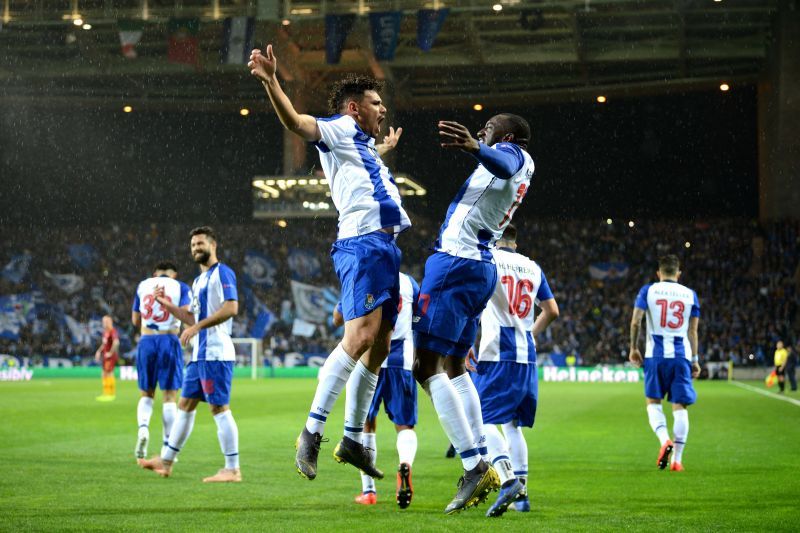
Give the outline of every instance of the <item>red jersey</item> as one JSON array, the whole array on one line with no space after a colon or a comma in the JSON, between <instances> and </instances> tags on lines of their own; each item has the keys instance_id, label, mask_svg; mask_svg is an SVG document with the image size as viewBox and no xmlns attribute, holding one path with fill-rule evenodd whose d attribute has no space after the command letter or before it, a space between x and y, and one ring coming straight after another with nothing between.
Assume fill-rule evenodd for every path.
<instances>
[{"instance_id":1,"label":"red jersey","mask_svg":"<svg viewBox=\"0 0 800 533\"><path fill-rule=\"evenodd\" d=\"M101 351L105 357L105 353L110 351L113 345L114 341L120 339L116 329L112 328L111 330L104 330L103 334ZM112 358L118 356L116 351L110 354Z\"/></svg>"}]
</instances>

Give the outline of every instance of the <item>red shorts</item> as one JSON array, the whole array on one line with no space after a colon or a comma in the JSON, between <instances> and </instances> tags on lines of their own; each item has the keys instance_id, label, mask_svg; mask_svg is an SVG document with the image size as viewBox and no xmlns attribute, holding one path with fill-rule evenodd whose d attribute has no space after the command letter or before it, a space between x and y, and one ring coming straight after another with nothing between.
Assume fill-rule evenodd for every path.
<instances>
[{"instance_id":1,"label":"red shorts","mask_svg":"<svg viewBox=\"0 0 800 533\"><path fill-rule=\"evenodd\" d=\"M103 368L103 372L110 373L114 371L116 365L119 358L118 355L114 355L109 358L103 358L103 362L102 366Z\"/></svg>"}]
</instances>

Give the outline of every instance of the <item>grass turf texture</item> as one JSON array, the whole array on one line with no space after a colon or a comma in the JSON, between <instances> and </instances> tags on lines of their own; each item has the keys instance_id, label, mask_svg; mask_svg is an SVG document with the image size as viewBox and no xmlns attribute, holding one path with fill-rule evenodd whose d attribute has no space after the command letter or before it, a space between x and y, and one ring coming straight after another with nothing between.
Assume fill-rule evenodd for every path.
<instances>
[{"instance_id":1,"label":"grass turf texture","mask_svg":"<svg viewBox=\"0 0 800 533\"><path fill-rule=\"evenodd\" d=\"M308 379L236 380L233 387L233 412L239 426L243 484L205 485L200 480L222 466L215 425L205 405L200 406L194 430L169 480L138 468L133 457L136 432L135 408L138 395L134 382L119 382L116 402L96 403L100 381L66 379L0 384L2 411L0 477L0 530L163 530L380 531L587 530L797 530L796 504L799 491L796 450L800 437L800 407L721 383L698 383L699 404L690 410L690 431L682 474L655 469L658 442L648 426L640 384L542 384L536 429L525 431L529 443L531 514L508 512L501 519L485 519L486 504L451 517L442 514L453 493L461 469L458 459L444 459L447 442L429 400L420 392L419 451L413 468L414 498L410 509L400 511L394 502L396 458L394 429L382 413L378 423L378 465L388 473L378 484L378 506L362 507L351 502L361 487L357 470L334 462L331 453L342 431L342 397L330 418L327 431L332 441L323 445L316 481L300 479L293 468L294 441L304 422L316 381ZM158 452L161 433L160 399L156 401L151 428L150 453Z\"/></svg>"}]
</instances>

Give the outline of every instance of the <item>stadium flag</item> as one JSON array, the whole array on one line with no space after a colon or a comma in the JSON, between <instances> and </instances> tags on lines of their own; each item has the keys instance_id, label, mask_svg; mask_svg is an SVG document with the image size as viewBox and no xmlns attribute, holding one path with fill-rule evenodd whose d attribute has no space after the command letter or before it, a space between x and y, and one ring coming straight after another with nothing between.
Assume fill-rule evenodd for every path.
<instances>
[{"instance_id":1,"label":"stadium flag","mask_svg":"<svg viewBox=\"0 0 800 533\"><path fill-rule=\"evenodd\" d=\"M68 247L68 252L73 263L76 266L83 270L88 270L93 264L97 256L97 252L93 246L89 244L70 244Z\"/></svg>"},{"instance_id":2,"label":"stadium flag","mask_svg":"<svg viewBox=\"0 0 800 533\"><path fill-rule=\"evenodd\" d=\"M293 321L292 332L292 336L308 337L312 337L316 329L316 325L299 318L297 318Z\"/></svg>"},{"instance_id":3,"label":"stadium flag","mask_svg":"<svg viewBox=\"0 0 800 533\"><path fill-rule=\"evenodd\" d=\"M250 53L254 46L254 37L255 21L254 17L229 17L224 20L223 39L223 45L221 51L221 63L228 64L245 64L248 62Z\"/></svg>"},{"instance_id":4,"label":"stadium flag","mask_svg":"<svg viewBox=\"0 0 800 533\"><path fill-rule=\"evenodd\" d=\"M85 284L83 277L76 274L52 274L48 271L44 271L45 276L57 287L63 292L68 294L72 294L81 290Z\"/></svg>"},{"instance_id":5,"label":"stadium flag","mask_svg":"<svg viewBox=\"0 0 800 533\"><path fill-rule=\"evenodd\" d=\"M249 329L247 330L248 336L256 338L263 338L273 323L275 315L269 309L256 295L253 290L248 287L244 287L242 292L244 296L246 309L246 315L250 323Z\"/></svg>"},{"instance_id":6,"label":"stadium flag","mask_svg":"<svg viewBox=\"0 0 800 533\"><path fill-rule=\"evenodd\" d=\"M199 46L198 35L200 24L199 18L170 18L168 25L169 36L168 61L174 63L184 63L198 66L199 62L199 57L198 52Z\"/></svg>"},{"instance_id":7,"label":"stadium flag","mask_svg":"<svg viewBox=\"0 0 800 533\"><path fill-rule=\"evenodd\" d=\"M371 28L371 32L373 51L377 60L382 61L390 61L394 59L399 37L402 12L397 11L386 12L370 13L369 18Z\"/></svg>"},{"instance_id":8,"label":"stadium flag","mask_svg":"<svg viewBox=\"0 0 800 533\"><path fill-rule=\"evenodd\" d=\"M260 310L258 313L250 328L249 333L250 337L263 339L272 323L275 316L268 310Z\"/></svg>"},{"instance_id":9,"label":"stadium flag","mask_svg":"<svg viewBox=\"0 0 800 533\"><path fill-rule=\"evenodd\" d=\"M270 288L274 285L274 281L277 271L277 267L274 261L265 254L252 250L246 250L245 254L243 271L245 281L252 285L257 285L264 288Z\"/></svg>"},{"instance_id":10,"label":"stadium flag","mask_svg":"<svg viewBox=\"0 0 800 533\"><path fill-rule=\"evenodd\" d=\"M71 316L64 313L63 317L64 323L69 331L72 343L83 346L92 346L92 335L89 323L84 323L80 322Z\"/></svg>"},{"instance_id":11,"label":"stadium flag","mask_svg":"<svg viewBox=\"0 0 800 533\"><path fill-rule=\"evenodd\" d=\"M325 294L323 288L307 284L292 280L291 285L297 318L316 324L325 324L328 316L327 306L325 304Z\"/></svg>"},{"instance_id":12,"label":"stadium flag","mask_svg":"<svg viewBox=\"0 0 800 533\"><path fill-rule=\"evenodd\" d=\"M36 319L34 297L33 293L24 293L4 296L0 297L0 338L12 340L19 340L20 329L32 322Z\"/></svg>"},{"instance_id":13,"label":"stadium flag","mask_svg":"<svg viewBox=\"0 0 800 533\"><path fill-rule=\"evenodd\" d=\"M306 280L315 278L320 275L321 264L319 258L313 250L298 248L290 248L288 255L288 263L291 273L292 280Z\"/></svg>"},{"instance_id":14,"label":"stadium flag","mask_svg":"<svg viewBox=\"0 0 800 533\"><path fill-rule=\"evenodd\" d=\"M603 280L616 281L625 278L629 272L629 265L625 263L594 263L589 266L589 273L591 278L597 280Z\"/></svg>"},{"instance_id":15,"label":"stadium flag","mask_svg":"<svg viewBox=\"0 0 800 533\"><path fill-rule=\"evenodd\" d=\"M342 51L347 37L355 22L356 16L352 14L341 15L333 14L328 14L325 18L326 61L329 64L338 64L341 58Z\"/></svg>"},{"instance_id":16,"label":"stadium flag","mask_svg":"<svg viewBox=\"0 0 800 533\"><path fill-rule=\"evenodd\" d=\"M419 48L426 52L430 51L439 32L449 12L449 8L436 10L430 9L422 9L418 11L418 32L417 39Z\"/></svg>"},{"instance_id":17,"label":"stadium flag","mask_svg":"<svg viewBox=\"0 0 800 533\"><path fill-rule=\"evenodd\" d=\"M118 22L119 35L122 55L129 59L134 59L137 57L136 46L140 41L143 34L144 21L140 20L126 19L120 19Z\"/></svg>"},{"instance_id":18,"label":"stadium flag","mask_svg":"<svg viewBox=\"0 0 800 533\"><path fill-rule=\"evenodd\" d=\"M32 258L32 256L26 252L20 254L14 255L11 259L5 266L0 274L4 279L12 283L17 284L21 283L28 273Z\"/></svg>"}]
</instances>

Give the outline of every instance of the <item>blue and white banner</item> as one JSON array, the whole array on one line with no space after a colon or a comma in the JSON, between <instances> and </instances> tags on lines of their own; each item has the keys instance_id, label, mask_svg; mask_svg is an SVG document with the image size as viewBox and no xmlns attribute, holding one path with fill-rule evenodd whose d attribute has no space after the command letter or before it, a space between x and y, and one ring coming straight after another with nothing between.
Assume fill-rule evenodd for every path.
<instances>
[{"instance_id":1,"label":"blue and white banner","mask_svg":"<svg viewBox=\"0 0 800 533\"><path fill-rule=\"evenodd\" d=\"M394 59L399 37L402 12L398 11L386 12L370 13L369 18L371 29L372 44L375 57L380 61L390 61Z\"/></svg>"},{"instance_id":2,"label":"blue and white banner","mask_svg":"<svg viewBox=\"0 0 800 533\"><path fill-rule=\"evenodd\" d=\"M9 262L5 266L0 274L3 278L12 283L17 284L21 283L28 273L32 258L31 254L25 253L21 253L13 256Z\"/></svg>"},{"instance_id":3,"label":"blue and white banner","mask_svg":"<svg viewBox=\"0 0 800 533\"><path fill-rule=\"evenodd\" d=\"M296 317L307 322L318 324L326 324L329 312L326 303L325 292L324 288L302 283L292 280L291 285L296 312Z\"/></svg>"},{"instance_id":4,"label":"blue and white banner","mask_svg":"<svg viewBox=\"0 0 800 533\"><path fill-rule=\"evenodd\" d=\"M292 331L292 336L307 337L312 337L315 332L317 327L314 323L308 322L300 318L296 318L293 322Z\"/></svg>"},{"instance_id":5,"label":"blue and white banner","mask_svg":"<svg viewBox=\"0 0 800 533\"><path fill-rule=\"evenodd\" d=\"M83 270L87 270L91 268L97 258L97 253L94 247L89 244L70 244L68 247L68 251L71 259L74 265Z\"/></svg>"},{"instance_id":6,"label":"blue and white banner","mask_svg":"<svg viewBox=\"0 0 800 533\"><path fill-rule=\"evenodd\" d=\"M83 277L76 274L52 274L46 270L44 274L56 287L67 294L72 294L81 290L85 284Z\"/></svg>"},{"instance_id":7,"label":"blue and white banner","mask_svg":"<svg viewBox=\"0 0 800 533\"><path fill-rule=\"evenodd\" d=\"M32 322L36 319L34 298L32 293L27 293L4 296L0 297L0 338L15 340L19 340L20 329Z\"/></svg>"},{"instance_id":8,"label":"blue and white banner","mask_svg":"<svg viewBox=\"0 0 800 533\"><path fill-rule=\"evenodd\" d=\"M314 250L297 248L290 248L288 255L288 264L290 268L292 280L306 280L316 278L320 273L321 266L319 258Z\"/></svg>"},{"instance_id":9,"label":"blue and white banner","mask_svg":"<svg viewBox=\"0 0 800 533\"><path fill-rule=\"evenodd\" d=\"M103 335L103 328L101 318L93 317L87 322L81 322L69 315L63 314L63 320L68 330L73 343L82 346L90 347L97 343Z\"/></svg>"},{"instance_id":10,"label":"blue and white banner","mask_svg":"<svg viewBox=\"0 0 800 533\"><path fill-rule=\"evenodd\" d=\"M245 281L253 285L257 285L266 288L271 288L274 284L275 276L277 272L277 267L274 261L264 254L253 250L247 250L245 254L243 271Z\"/></svg>"},{"instance_id":11,"label":"blue and white banner","mask_svg":"<svg viewBox=\"0 0 800 533\"><path fill-rule=\"evenodd\" d=\"M254 39L255 19L252 17L243 17L229 17L224 20L223 39L223 43L221 51L221 62L227 64L247 64L251 51L254 47Z\"/></svg>"},{"instance_id":12,"label":"blue and white banner","mask_svg":"<svg viewBox=\"0 0 800 533\"><path fill-rule=\"evenodd\" d=\"M249 324L247 332L247 336L255 338L263 338L273 323L275 316L269 309L256 295L250 288L244 287L243 291Z\"/></svg>"},{"instance_id":13,"label":"blue and white banner","mask_svg":"<svg viewBox=\"0 0 800 533\"><path fill-rule=\"evenodd\" d=\"M338 64L341 58L342 51L347 37L353 26L356 19L356 15L350 14L342 15L332 14L328 14L325 18L326 63L331 64Z\"/></svg>"},{"instance_id":14,"label":"blue and white banner","mask_svg":"<svg viewBox=\"0 0 800 533\"><path fill-rule=\"evenodd\" d=\"M597 280L604 280L615 281L625 278L629 272L629 266L627 263L613 262L605 262L603 263L594 263L589 266L589 273L591 278Z\"/></svg>"},{"instance_id":15,"label":"blue and white banner","mask_svg":"<svg viewBox=\"0 0 800 533\"><path fill-rule=\"evenodd\" d=\"M436 10L430 9L422 9L418 11L418 34L417 39L419 48L425 52L430 51L439 32L449 12L448 8Z\"/></svg>"}]
</instances>

